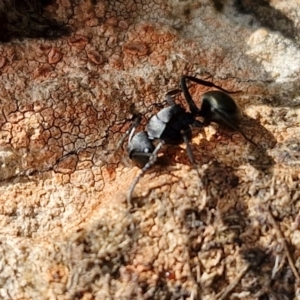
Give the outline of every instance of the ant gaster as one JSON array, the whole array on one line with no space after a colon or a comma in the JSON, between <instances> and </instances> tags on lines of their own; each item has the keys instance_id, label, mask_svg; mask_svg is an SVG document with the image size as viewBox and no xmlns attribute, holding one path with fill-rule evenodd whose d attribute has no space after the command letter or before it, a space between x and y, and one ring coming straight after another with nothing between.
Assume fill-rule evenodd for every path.
<instances>
[{"instance_id":1,"label":"ant gaster","mask_svg":"<svg viewBox=\"0 0 300 300\"><path fill-rule=\"evenodd\" d=\"M245 139L256 146L256 144L247 137L239 127L240 120L242 115L238 106L232 98L228 95L226 90L210 82L206 81L190 76L182 76L180 82L181 88L190 111L188 113L181 105L174 103L173 97L181 91L177 89L166 93L166 99L169 105L150 118L145 130L134 134L140 122L140 117L138 117L128 131L129 136L128 141L128 151L130 159L139 167L142 169L140 173L131 184L127 196L128 203L131 203L132 194L136 185L146 171L156 162L158 153L164 144L178 145L184 142L186 145L186 150L190 161L197 171L195 161L189 141L191 140L191 127L201 127L206 126L213 122L224 124L241 133ZM199 109L194 102L188 90L186 82L188 79L199 84L219 89L219 91L210 91L203 94L202 99L201 108ZM197 120L198 115L203 118L203 123ZM155 147L153 143L156 140L159 141Z\"/></svg>"}]
</instances>

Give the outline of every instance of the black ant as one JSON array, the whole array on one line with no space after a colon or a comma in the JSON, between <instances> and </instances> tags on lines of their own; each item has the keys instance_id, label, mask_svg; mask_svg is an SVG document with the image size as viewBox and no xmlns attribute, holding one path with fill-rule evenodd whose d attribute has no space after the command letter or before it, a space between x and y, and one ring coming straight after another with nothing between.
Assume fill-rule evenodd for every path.
<instances>
[{"instance_id":1,"label":"black ant","mask_svg":"<svg viewBox=\"0 0 300 300\"><path fill-rule=\"evenodd\" d=\"M158 153L164 144L177 145L183 142L186 144L186 150L190 161L197 171L194 157L189 142L191 139L191 127L201 127L206 126L213 122L224 124L241 133L245 139L256 146L256 144L245 135L239 126L242 114L236 102L228 95L226 90L210 82L206 81L190 76L182 76L180 82L181 90L175 90L171 91L166 94L166 100L169 105L161 110L155 115L152 116L146 126L146 130L134 134L142 118L138 117L130 128L127 133L129 135L127 148L130 158L141 170L140 174L135 178L130 187L127 196L128 203L131 203L132 194L136 185L146 171L156 162ZM203 94L200 110L195 104L188 90L186 82L188 79L199 84L219 89L219 91L210 91ZM190 111L189 113L180 105L175 103L172 98L182 90ZM203 122L196 120L198 116L203 117ZM153 143L155 140L159 141L155 147Z\"/></svg>"}]
</instances>

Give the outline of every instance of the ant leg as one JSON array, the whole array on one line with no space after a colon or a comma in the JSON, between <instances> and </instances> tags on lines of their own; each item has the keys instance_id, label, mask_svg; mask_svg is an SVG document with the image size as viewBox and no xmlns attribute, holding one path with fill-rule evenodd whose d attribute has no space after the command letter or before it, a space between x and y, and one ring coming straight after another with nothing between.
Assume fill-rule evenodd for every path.
<instances>
[{"instance_id":1,"label":"ant leg","mask_svg":"<svg viewBox=\"0 0 300 300\"><path fill-rule=\"evenodd\" d=\"M156 147L150 156L148 161L142 169L140 173L135 179L132 183L128 191L127 196L127 200L129 208L131 206L132 194L134 190L135 187L142 177L147 170L156 162L157 158L157 154L165 142L162 140L161 140ZM141 154L144 155L144 154L145 153Z\"/></svg>"},{"instance_id":2,"label":"ant leg","mask_svg":"<svg viewBox=\"0 0 300 300\"><path fill-rule=\"evenodd\" d=\"M180 83L180 85L187 103L192 114L195 115L199 114L200 111L193 100L187 86L186 81L186 80L188 76L181 76Z\"/></svg>"},{"instance_id":3,"label":"ant leg","mask_svg":"<svg viewBox=\"0 0 300 300\"><path fill-rule=\"evenodd\" d=\"M173 90L172 90L166 93L165 98L167 102L170 106L173 105L175 105L174 98L182 91L179 89L175 89Z\"/></svg>"},{"instance_id":4,"label":"ant leg","mask_svg":"<svg viewBox=\"0 0 300 300\"><path fill-rule=\"evenodd\" d=\"M205 123L200 122L200 121L195 119L193 123L190 125L193 127L199 128L203 128L205 125Z\"/></svg>"},{"instance_id":5,"label":"ant leg","mask_svg":"<svg viewBox=\"0 0 300 300\"><path fill-rule=\"evenodd\" d=\"M186 143L186 148L187 154L191 163L196 171L200 180L200 174L198 168L196 164L194 155L192 150L190 144L188 137L185 131L183 131L181 132L185 145Z\"/></svg>"},{"instance_id":6,"label":"ant leg","mask_svg":"<svg viewBox=\"0 0 300 300\"><path fill-rule=\"evenodd\" d=\"M240 132L240 133L245 139L256 147L258 147L258 145L245 135L245 134L239 126L238 126L234 129L239 132Z\"/></svg>"},{"instance_id":7,"label":"ant leg","mask_svg":"<svg viewBox=\"0 0 300 300\"><path fill-rule=\"evenodd\" d=\"M243 131L239 128L239 131L241 134L245 139L256 147L258 147L258 145L245 135Z\"/></svg>"},{"instance_id":8,"label":"ant leg","mask_svg":"<svg viewBox=\"0 0 300 300\"><path fill-rule=\"evenodd\" d=\"M195 82L201 85L203 85L209 87L214 87L222 91L228 93L232 93L228 91L219 86L218 86L211 82L207 81L191 76L182 76L181 79L182 80L186 81L187 79L191 81Z\"/></svg>"},{"instance_id":9,"label":"ant leg","mask_svg":"<svg viewBox=\"0 0 300 300\"><path fill-rule=\"evenodd\" d=\"M234 130L240 133L245 139L256 147L258 147L258 145L249 138L246 135L243 131L239 126L239 125L234 122L230 121L227 116L223 114L220 110L215 110L215 111L218 115L221 120L228 126Z\"/></svg>"},{"instance_id":10,"label":"ant leg","mask_svg":"<svg viewBox=\"0 0 300 300\"><path fill-rule=\"evenodd\" d=\"M190 161L195 169L197 169L194 156L191 148L189 140L185 131L181 131L181 132L183 139L184 143L186 144L186 148L187 154L189 158Z\"/></svg>"}]
</instances>

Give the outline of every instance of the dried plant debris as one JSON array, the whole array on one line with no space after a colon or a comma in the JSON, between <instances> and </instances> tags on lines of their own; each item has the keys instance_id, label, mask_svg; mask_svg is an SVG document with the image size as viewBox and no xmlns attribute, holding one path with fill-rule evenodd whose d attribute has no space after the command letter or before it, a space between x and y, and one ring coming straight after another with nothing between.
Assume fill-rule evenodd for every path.
<instances>
[{"instance_id":1,"label":"dried plant debris","mask_svg":"<svg viewBox=\"0 0 300 300\"><path fill-rule=\"evenodd\" d=\"M0 39L1 42L7 42L16 38L56 38L69 33L70 28L61 22L56 20L53 18L45 15L44 8L48 5L52 5L54 1L50 0L0 0L0 28L1 26Z\"/></svg>"}]
</instances>

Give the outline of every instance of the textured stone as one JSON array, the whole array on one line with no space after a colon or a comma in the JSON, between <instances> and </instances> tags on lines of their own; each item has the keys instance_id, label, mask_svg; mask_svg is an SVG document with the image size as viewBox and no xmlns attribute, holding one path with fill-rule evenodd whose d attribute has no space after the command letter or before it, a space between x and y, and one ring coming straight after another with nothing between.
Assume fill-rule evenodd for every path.
<instances>
[{"instance_id":1,"label":"textured stone","mask_svg":"<svg viewBox=\"0 0 300 300\"><path fill-rule=\"evenodd\" d=\"M42 8L42 14L71 26L69 33L59 31L52 37L38 38L32 24L42 24L31 18L27 30L14 30L11 35L1 36L0 55L0 223L0 266L0 299L226 299L257 299L268 298L297 299L297 281L286 258L285 247L269 217L270 210L282 232L299 274L300 232L299 156L300 146L299 76L300 72L299 29L300 2L295 0L285 1L176 0L74 1L63 0L49 3ZM191 145L199 172L199 177L189 162L184 145L165 147L161 152L164 159L145 174L134 190L133 211L128 208L126 196L129 186L140 170L130 165L126 150L126 142L114 153L116 147L137 113L142 115L141 130L150 117L163 107L166 92L179 86L180 77L184 73L210 81L230 91L246 115L241 125L244 131L260 147L254 148L238 133L214 124L194 132ZM201 94L209 88L191 84L190 91L198 106ZM0 16L0 24L14 24L15 16L11 15L12 23ZM0 11L8 4L6 0L0 3ZM175 101L185 104L181 94ZM225 290L236 282L230 291Z\"/></svg>"}]
</instances>

